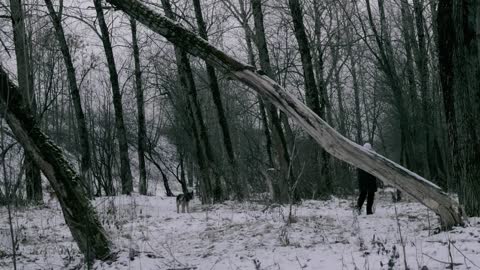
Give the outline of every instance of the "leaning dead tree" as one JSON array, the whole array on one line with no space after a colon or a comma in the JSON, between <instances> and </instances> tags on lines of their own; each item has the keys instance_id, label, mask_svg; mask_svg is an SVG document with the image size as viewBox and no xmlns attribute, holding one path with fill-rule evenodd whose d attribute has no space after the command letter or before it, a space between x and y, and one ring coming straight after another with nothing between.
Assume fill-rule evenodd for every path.
<instances>
[{"instance_id":1,"label":"leaning dead tree","mask_svg":"<svg viewBox=\"0 0 480 270\"><path fill-rule=\"evenodd\" d=\"M341 135L304 104L288 93L274 81L266 76L258 74L252 67L239 61L219 50L192 32L184 28L179 24L168 19L136 0L106 0L110 3L161 35L171 42L193 55L201 58L222 71L227 73L233 78L247 85L262 95L302 126L317 142L323 148L332 155L339 159L374 175L384 182L393 186L410 195L439 215L444 229L452 226L462 224L462 216L459 205L440 189L441 188L388 159L376 153L365 149Z\"/></svg>"},{"instance_id":2,"label":"leaning dead tree","mask_svg":"<svg viewBox=\"0 0 480 270\"><path fill-rule=\"evenodd\" d=\"M89 262L93 259L105 259L111 256L110 242L89 200L80 178L72 167L65 159L61 149L57 146L39 129L39 125L35 120L26 100L18 88L9 78L7 73L0 66L0 104L1 116L5 118L16 139L22 146L47 178L52 186L59 201L66 222L79 248Z\"/></svg>"}]
</instances>

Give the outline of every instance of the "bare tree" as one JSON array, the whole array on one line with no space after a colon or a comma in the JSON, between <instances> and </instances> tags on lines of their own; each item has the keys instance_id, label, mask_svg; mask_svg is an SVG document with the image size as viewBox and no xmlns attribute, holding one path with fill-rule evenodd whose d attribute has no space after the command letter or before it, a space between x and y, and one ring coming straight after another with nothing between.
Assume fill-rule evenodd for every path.
<instances>
[{"instance_id":1,"label":"bare tree","mask_svg":"<svg viewBox=\"0 0 480 270\"><path fill-rule=\"evenodd\" d=\"M245 195L244 185L240 183L238 178L236 177L237 173L236 171L237 167L235 157L232 140L224 110L217 76L214 67L206 62L206 67L210 89L217 113L218 121L222 131L224 145L229 159L230 165L233 171L230 175L233 182L232 189L238 199L243 199ZM204 39L208 41L208 35L201 7L200 0L193 0L193 2L199 35Z\"/></svg>"},{"instance_id":2,"label":"bare tree","mask_svg":"<svg viewBox=\"0 0 480 270\"><path fill-rule=\"evenodd\" d=\"M135 89L137 105L138 139L138 146L139 170L140 175L139 178L139 193L143 195L147 195L147 185L145 160L146 142L146 128L145 119L144 98L142 84L142 73L140 63L139 49L138 45L137 34L137 28L135 19L131 18L130 20L132 37L132 43L134 60L135 68Z\"/></svg>"},{"instance_id":3,"label":"bare tree","mask_svg":"<svg viewBox=\"0 0 480 270\"><path fill-rule=\"evenodd\" d=\"M442 89L444 97L444 103L449 131L449 137L453 151L464 150L452 153L454 161L454 175L458 177L456 182L460 203L464 205L466 213L470 215L480 215L480 203L477 195L480 190L480 185L477 180L480 174L480 167L478 163L480 156L480 132L476 119L480 114L479 84L480 62L478 46L480 42L478 35L478 6L474 3L462 0L450 4L440 0L438 17L439 39L439 49L440 67L442 79Z\"/></svg>"},{"instance_id":4,"label":"bare tree","mask_svg":"<svg viewBox=\"0 0 480 270\"><path fill-rule=\"evenodd\" d=\"M81 175L89 195L91 196L93 191L92 188L92 181L90 178L91 162L89 138L86 121L81 101L80 92L77 84L77 80L72 58L65 37L60 15L55 11L51 0L45 0L45 2L55 29L56 37L59 44L67 71L67 75L69 83L71 97L73 102L80 141L81 157Z\"/></svg>"},{"instance_id":5,"label":"bare tree","mask_svg":"<svg viewBox=\"0 0 480 270\"><path fill-rule=\"evenodd\" d=\"M30 55L26 34L24 14L23 8L21 0L10 0L12 24L17 65L17 73L20 91L22 91L23 96L26 100L26 104L31 107L33 114L36 110L36 104L34 92L34 85L32 68L32 64L29 57ZM27 199L39 203L43 202L43 195L42 191L40 169L36 167L31 157L25 152L25 160L26 172L25 176L26 182L26 189Z\"/></svg>"},{"instance_id":6,"label":"bare tree","mask_svg":"<svg viewBox=\"0 0 480 270\"><path fill-rule=\"evenodd\" d=\"M33 159L36 164L42 171L49 181L54 190L61 207L66 222L79 248L89 262L95 259L105 260L111 256L110 242L86 193L81 180L76 173L63 156L62 150L58 147L39 129L39 125L35 120L29 106L26 106L25 98L21 94L19 90L10 80L7 74L2 68L0 71L0 108L5 114L3 116L6 120L17 140L24 148Z\"/></svg>"},{"instance_id":7,"label":"bare tree","mask_svg":"<svg viewBox=\"0 0 480 270\"><path fill-rule=\"evenodd\" d=\"M221 200L223 196L220 181L214 167L215 162L207 131L207 128L204 122L203 114L199 102L193 72L186 51L182 48L175 46L175 53L180 84L184 91L188 93L188 108L187 108L197 149L197 159L202 172L204 192L202 199L207 203L213 195L216 194L214 200ZM162 0L162 5L167 16L172 20L176 19L169 0Z\"/></svg>"},{"instance_id":8,"label":"bare tree","mask_svg":"<svg viewBox=\"0 0 480 270\"><path fill-rule=\"evenodd\" d=\"M290 155L284 131L281 124L278 110L271 102L265 102L268 114L269 125L272 135L272 144L275 153L276 169L278 170L278 174L273 177L280 180L275 181L274 192L274 199L278 201L289 201L289 187L293 184L289 183L294 179L290 164L291 164ZM255 25L255 40L259 53L260 65L263 72L273 80L275 77L270 62L270 60L265 33L262 6L261 1L257 0L251 1Z\"/></svg>"},{"instance_id":9,"label":"bare tree","mask_svg":"<svg viewBox=\"0 0 480 270\"><path fill-rule=\"evenodd\" d=\"M303 12L299 0L289 0L288 2L293 22L295 35L299 48L302 64L305 87L306 105L321 118L325 119L325 112L326 104L320 104L319 94L315 77L312 56L311 57L310 45L303 22ZM320 175L323 180L325 186L324 189L329 194L332 190L332 180L330 176L328 163L330 158L324 150L321 149L314 152L314 162L315 166L321 166L322 170ZM325 93L320 93L323 101L325 101L324 97ZM324 83L319 82L323 87Z\"/></svg>"},{"instance_id":10,"label":"bare tree","mask_svg":"<svg viewBox=\"0 0 480 270\"><path fill-rule=\"evenodd\" d=\"M415 160L419 157L415 153L413 145L414 139L412 135L411 115L408 109L403 90L403 85L394 61L394 52L390 35L389 28L387 24L384 4L384 0L377 0L379 10L380 24L380 32L375 22L370 1L371 0L366 0L368 17L368 21L374 36L375 42L378 49L378 53L372 50L372 52L378 62L379 67L385 75L386 81L392 92L393 96L394 104L399 116L399 120L401 148L401 155L400 160L404 161L407 167L416 171L419 170L421 162Z\"/></svg>"},{"instance_id":11,"label":"bare tree","mask_svg":"<svg viewBox=\"0 0 480 270\"><path fill-rule=\"evenodd\" d=\"M126 130L124 120L122 104L122 97L120 92L120 88L112 46L107 25L104 16L102 4L101 0L93 0L101 33L101 37L107 61L110 77L115 114L115 120L117 132L117 138L119 146L119 152L121 164L120 165L120 175L122 183L122 194L130 194L133 190L133 181L130 166L128 150L128 144Z\"/></svg>"}]
</instances>

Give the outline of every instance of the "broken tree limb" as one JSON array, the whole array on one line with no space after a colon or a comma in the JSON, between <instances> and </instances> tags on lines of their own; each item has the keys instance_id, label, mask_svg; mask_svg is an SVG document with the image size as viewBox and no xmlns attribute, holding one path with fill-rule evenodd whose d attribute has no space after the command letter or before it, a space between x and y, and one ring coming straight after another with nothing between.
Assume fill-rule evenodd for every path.
<instances>
[{"instance_id":1,"label":"broken tree limb","mask_svg":"<svg viewBox=\"0 0 480 270\"><path fill-rule=\"evenodd\" d=\"M111 256L110 242L103 228L93 207L89 201L81 180L71 165L65 159L61 149L57 146L40 130L26 101L17 87L9 78L7 73L0 66L0 107L1 117L5 118L16 139L31 157L49 181L59 202L66 222L77 245L88 261L95 259L105 260Z\"/></svg>"},{"instance_id":2,"label":"broken tree limb","mask_svg":"<svg viewBox=\"0 0 480 270\"><path fill-rule=\"evenodd\" d=\"M106 0L111 4L134 18L152 30L158 33L177 46L196 56L201 58L222 71L230 74L234 78L250 87L262 95L293 119L329 153L339 159L374 175L384 182L393 186L410 195L440 216L442 227L447 228L463 223L459 205L437 186L414 173L375 152L369 151L344 137L331 127L304 104L288 93L279 85L268 77L259 74L250 66L241 62L219 50L192 32L184 28L179 24L168 19L136 0Z\"/></svg>"}]
</instances>

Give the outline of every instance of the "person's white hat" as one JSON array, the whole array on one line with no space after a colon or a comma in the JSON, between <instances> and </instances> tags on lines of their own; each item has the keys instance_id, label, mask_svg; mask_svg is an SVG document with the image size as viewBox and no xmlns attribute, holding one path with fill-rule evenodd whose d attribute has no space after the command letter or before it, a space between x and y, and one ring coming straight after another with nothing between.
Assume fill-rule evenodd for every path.
<instances>
[{"instance_id":1,"label":"person's white hat","mask_svg":"<svg viewBox=\"0 0 480 270\"><path fill-rule=\"evenodd\" d=\"M362 146L365 148L369 150L372 150L372 147L370 143L366 143Z\"/></svg>"}]
</instances>

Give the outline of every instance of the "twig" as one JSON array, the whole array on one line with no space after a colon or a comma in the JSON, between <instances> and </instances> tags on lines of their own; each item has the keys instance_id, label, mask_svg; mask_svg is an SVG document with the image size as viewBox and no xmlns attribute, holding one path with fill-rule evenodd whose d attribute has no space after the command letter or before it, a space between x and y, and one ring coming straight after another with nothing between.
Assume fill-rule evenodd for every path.
<instances>
[{"instance_id":1,"label":"twig","mask_svg":"<svg viewBox=\"0 0 480 270\"><path fill-rule=\"evenodd\" d=\"M396 202L394 204L395 215L398 228L400 239L401 244L402 246L404 261L405 270L407 270L409 269L407 264L406 253L406 249L405 244L403 239L402 234L400 223L399 221L397 209Z\"/></svg>"},{"instance_id":2,"label":"twig","mask_svg":"<svg viewBox=\"0 0 480 270\"><path fill-rule=\"evenodd\" d=\"M480 266L479 266L476 264L470 259L459 249L452 243L450 244L467 260L472 264L479 269L480 269Z\"/></svg>"},{"instance_id":3,"label":"twig","mask_svg":"<svg viewBox=\"0 0 480 270\"><path fill-rule=\"evenodd\" d=\"M425 256L431 259L440 263L446 264L448 265L459 266L464 264L461 263L447 262L439 260L425 253L421 253Z\"/></svg>"},{"instance_id":4,"label":"twig","mask_svg":"<svg viewBox=\"0 0 480 270\"><path fill-rule=\"evenodd\" d=\"M215 262L210 269L211 270L215 269L214 268L218 263L219 262L221 261L221 258L218 258ZM197 269L195 268L197 267L193 268L191 269Z\"/></svg>"},{"instance_id":5,"label":"twig","mask_svg":"<svg viewBox=\"0 0 480 270\"><path fill-rule=\"evenodd\" d=\"M453 258L451 250L451 242L449 234L448 236L448 250L450 262L451 262L450 269L453 269Z\"/></svg>"},{"instance_id":6,"label":"twig","mask_svg":"<svg viewBox=\"0 0 480 270\"><path fill-rule=\"evenodd\" d=\"M427 209L427 214L428 230L428 236L431 236L431 224L430 220L429 209Z\"/></svg>"},{"instance_id":7,"label":"twig","mask_svg":"<svg viewBox=\"0 0 480 270\"><path fill-rule=\"evenodd\" d=\"M16 250L17 241L16 240L13 228L12 220L11 208L10 199L8 198L7 208L8 212L8 219L10 232L12 244L12 257L14 270L16 270L17 269L16 258L17 257Z\"/></svg>"},{"instance_id":8,"label":"twig","mask_svg":"<svg viewBox=\"0 0 480 270\"><path fill-rule=\"evenodd\" d=\"M302 265L297 255L296 258L296 259L299 265L300 269L304 269L306 267L302 266Z\"/></svg>"},{"instance_id":9,"label":"twig","mask_svg":"<svg viewBox=\"0 0 480 270\"><path fill-rule=\"evenodd\" d=\"M7 177L7 171L5 161L5 157L10 148L15 144L12 144L5 148L5 134L1 131L1 144L3 151L0 155L3 175L5 179L4 185L5 193L5 198L7 203L8 219L10 234L11 239L12 251L13 269L16 270L17 268L17 262L16 264L17 256L16 251L17 243L13 226L13 221L11 208L12 196L11 184L8 183ZM0 126L4 125L3 124L3 117L0 121ZM3 116L7 114L4 112Z\"/></svg>"}]
</instances>

